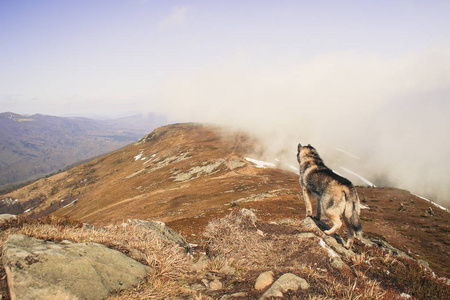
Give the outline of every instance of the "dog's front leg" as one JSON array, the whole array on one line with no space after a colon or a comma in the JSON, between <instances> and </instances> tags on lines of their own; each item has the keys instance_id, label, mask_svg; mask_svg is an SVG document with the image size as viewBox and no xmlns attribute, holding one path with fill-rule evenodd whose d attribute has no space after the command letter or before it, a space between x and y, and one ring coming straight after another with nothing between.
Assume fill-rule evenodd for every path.
<instances>
[{"instance_id":1,"label":"dog's front leg","mask_svg":"<svg viewBox=\"0 0 450 300\"><path fill-rule=\"evenodd\" d=\"M305 201L306 213L306 217L312 217L312 212L311 197L311 193L307 190L308 189L303 187L302 189L303 193L304 203Z\"/></svg>"}]
</instances>

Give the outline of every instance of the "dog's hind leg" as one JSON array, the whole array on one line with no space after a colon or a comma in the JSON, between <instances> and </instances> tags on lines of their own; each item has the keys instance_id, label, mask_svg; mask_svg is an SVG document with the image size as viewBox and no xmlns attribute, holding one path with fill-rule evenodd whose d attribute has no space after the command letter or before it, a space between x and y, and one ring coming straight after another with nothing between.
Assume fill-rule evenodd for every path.
<instances>
[{"instance_id":1,"label":"dog's hind leg","mask_svg":"<svg viewBox=\"0 0 450 300\"><path fill-rule=\"evenodd\" d=\"M333 223L333 227L330 229L323 232L328 235L332 235L342 226L342 222L340 219L340 218L339 214L336 214L327 212L327 216L330 218Z\"/></svg>"},{"instance_id":2,"label":"dog's hind leg","mask_svg":"<svg viewBox=\"0 0 450 300\"><path fill-rule=\"evenodd\" d=\"M355 236L355 231L352 226L351 222L348 220L347 219L345 215L344 217L344 222L347 228L347 241L344 245L345 248L350 249L350 248L353 244Z\"/></svg>"}]
</instances>

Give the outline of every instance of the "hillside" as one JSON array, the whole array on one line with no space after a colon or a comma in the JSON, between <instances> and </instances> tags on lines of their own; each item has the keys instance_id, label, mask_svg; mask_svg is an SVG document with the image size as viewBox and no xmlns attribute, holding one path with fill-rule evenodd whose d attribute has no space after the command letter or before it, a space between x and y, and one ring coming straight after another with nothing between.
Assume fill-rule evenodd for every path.
<instances>
[{"instance_id":1,"label":"hillside","mask_svg":"<svg viewBox=\"0 0 450 300\"><path fill-rule=\"evenodd\" d=\"M32 184L1 197L0 213L21 213L35 218L51 214L100 226L119 223L129 219L150 219L162 221L185 237L191 243L197 243L201 232L212 219L226 215L236 207L249 209L255 212L260 220L266 222L277 222L284 219L303 220L305 210L296 173L278 169L275 165L263 164L266 158L262 157L258 142L244 133L226 131L212 126L196 124L177 124L158 128L134 144L84 164L50 177L41 179ZM362 225L365 236L382 239L415 258L427 262L438 275L450 277L450 216L448 212L436 208L426 201L405 191L394 188L380 188L357 186L359 196L366 209L362 210ZM295 148L292 153L295 157Z\"/></svg>"},{"instance_id":2,"label":"hillside","mask_svg":"<svg viewBox=\"0 0 450 300\"><path fill-rule=\"evenodd\" d=\"M7 185L32 179L56 171L76 162L97 156L114 150L136 141L146 133L162 124L160 118L149 116L153 119L145 119L141 116L114 120L107 120L103 121L84 118L68 118L40 115L25 116L12 113L0 113L0 188L6 189Z\"/></svg>"}]
</instances>

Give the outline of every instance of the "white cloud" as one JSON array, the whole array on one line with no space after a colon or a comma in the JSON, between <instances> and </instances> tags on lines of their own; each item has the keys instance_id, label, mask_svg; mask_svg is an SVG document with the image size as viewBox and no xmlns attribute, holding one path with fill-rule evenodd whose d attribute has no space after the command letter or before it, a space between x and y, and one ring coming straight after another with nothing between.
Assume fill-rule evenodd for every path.
<instances>
[{"instance_id":1,"label":"white cloud","mask_svg":"<svg viewBox=\"0 0 450 300\"><path fill-rule=\"evenodd\" d=\"M170 14L159 23L159 27L160 29L164 29L183 25L186 21L187 15L190 10L190 6L173 6L171 10Z\"/></svg>"},{"instance_id":2,"label":"white cloud","mask_svg":"<svg viewBox=\"0 0 450 300\"><path fill-rule=\"evenodd\" d=\"M246 57L223 63L196 73L182 74L167 79L167 84L161 92L161 109L177 120L192 120L238 126L264 137L272 153L288 153L287 161L295 159L293 153L298 142L310 143L322 150L334 146L342 147L365 158L366 166L372 171L372 178L390 180L394 175L402 179L402 186L418 193L424 191L444 198L450 196L450 165L441 163L449 160L450 144L444 137L450 129L448 114L450 94L450 46L441 45L391 58L351 52L332 53L315 58L309 61L296 61L283 65L253 67Z\"/></svg>"}]
</instances>

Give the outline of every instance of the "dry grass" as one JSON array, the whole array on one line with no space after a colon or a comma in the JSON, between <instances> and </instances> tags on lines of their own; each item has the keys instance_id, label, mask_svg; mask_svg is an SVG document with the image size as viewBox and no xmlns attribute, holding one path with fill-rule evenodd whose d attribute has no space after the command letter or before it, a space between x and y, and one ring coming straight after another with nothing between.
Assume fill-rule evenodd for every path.
<instances>
[{"instance_id":1,"label":"dry grass","mask_svg":"<svg viewBox=\"0 0 450 300\"><path fill-rule=\"evenodd\" d=\"M215 268L219 268L226 264L230 265L240 269L247 269L265 264L265 259L270 255L272 247L270 240L266 239L261 235L257 233L254 221L251 216L244 214L245 210L235 210L230 214L222 218L216 219L209 222L203 234L205 240L204 244L208 255L216 265Z\"/></svg>"}]
</instances>

